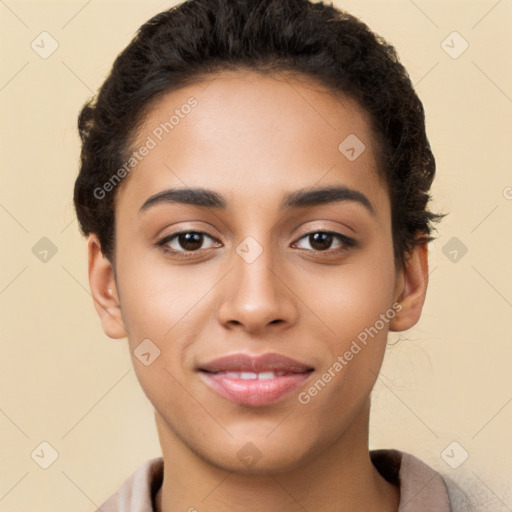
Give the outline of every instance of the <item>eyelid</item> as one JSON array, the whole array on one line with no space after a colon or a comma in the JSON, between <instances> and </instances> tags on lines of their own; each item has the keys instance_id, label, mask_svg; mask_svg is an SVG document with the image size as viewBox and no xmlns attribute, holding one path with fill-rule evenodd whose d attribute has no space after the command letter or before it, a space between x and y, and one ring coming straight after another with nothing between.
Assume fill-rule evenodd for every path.
<instances>
[{"instance_id":1,"label":"eyelid","mask_svg":"<svg viewBox=\"0 0 512 512\"><path fill-rule=\"evenodd\" d=\"M325 225L316 226L313 220L313 226L311 226L311 221L307 221L302 223L294 229L293 228L292 235L294 236L302 230L304 225L307 225L307 232L305 230L301 236L317 232L326 232L338 234L351 238L351 235L347 235L342 232L344 231L349 231L355 235L357 232L355 228L346 223L342 223L338 221L334 221L337 227L328 227L324 224ZM341 232L338 230L342 230Z\"/></svg>"}]
</instances>

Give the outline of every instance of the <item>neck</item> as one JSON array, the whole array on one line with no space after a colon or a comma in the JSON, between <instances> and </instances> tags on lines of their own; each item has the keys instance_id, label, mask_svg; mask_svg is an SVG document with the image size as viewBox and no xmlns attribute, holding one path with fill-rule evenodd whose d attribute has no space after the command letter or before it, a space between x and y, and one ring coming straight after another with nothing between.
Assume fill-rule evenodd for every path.
<instances>
[{"instance_id":1,"label":"neck","mask_svg":"<svg viewBox=\"0 0 512 512\"><path fill-rule=\"evenodd\" d=\"M222 469L194 453L177 438L159 414L155 413L156 420L164 461L164 472L163 483L156 497L156 512L175 512L179 511L202 512L259 512L263 509L267 512L327 512L361 510L370 510L381 512L397 512L399 499L399 489L385 480L378 472L371 462L368 449L368 426L369 404L335 443L308 460L302 461L292 470L283 473L243 474Z\"/></svg>"}]
</instances>

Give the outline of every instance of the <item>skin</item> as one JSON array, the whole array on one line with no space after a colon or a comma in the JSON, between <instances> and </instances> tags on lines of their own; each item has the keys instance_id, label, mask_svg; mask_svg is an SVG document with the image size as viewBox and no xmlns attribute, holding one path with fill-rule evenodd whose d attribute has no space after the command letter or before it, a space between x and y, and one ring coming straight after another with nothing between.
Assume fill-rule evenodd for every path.
<instances>
[{"instance_id":1,"label":"skin","mask_svg":"<svg viewBox=\"0 0 512 512\"><path fill-rule=\"evenodd\" d=\"M401 270L394 262L389 194L378 173L376 146L366 111L349 98L334 95L299 80L238 71L222 73L159 98L146 116L134 147L140 147L154 129L193 95L199 103L136 167L116 195L116 269L103 254L96 234L88 238L90 287L105 334L114 339L128 337L134 368L142 388L155 409L155 419L165 465L163 484L155 502L158 511L297 511L322 512L344 510L397 511L400 490L383 479L370 461L368 447L369 396L383 361L388 330L407 330L419 320L427 285L427 245L417 245ZM197 366L218 357L239 352L256 355L272 352L289 356L316 369L304 385L276 403L261 408L236 405L211 390L198 375ZM305 406L296 397L327 371L364 329L370 327L397 302L402 310ZM285 194L298 189L340 184L363 193L373 206L374 214L358 202L346 201L279 211L279 204ZM226 211L175 203L159 204L139 214L140 207L150 196L169 187L206 187L224 195L228 205ZM188 260L164 252L156 242L183 229L208 233ZM306 235L321 231L334 231L356 240L355 247L345 246L334 238L326 250L341 252L329 255ZM350 134L356 134L367 148L355 161L349 161L337 147ZM134 356L133 350L147 337L159 348L160 356L147 367ZM248 264L235 250L248 235L254 238L262 249L260 257ZM236 454L250 441L262 456L254 465L246 466ZM167 244L180 251L187 250L175 239Z\"/></svg>"}]
</instances>

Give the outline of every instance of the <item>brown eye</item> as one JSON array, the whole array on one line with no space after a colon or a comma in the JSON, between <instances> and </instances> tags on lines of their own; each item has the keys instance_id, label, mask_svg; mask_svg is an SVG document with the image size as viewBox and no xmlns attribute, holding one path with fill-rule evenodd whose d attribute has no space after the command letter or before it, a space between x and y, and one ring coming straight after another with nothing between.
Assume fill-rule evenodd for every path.
<instances>
[{"instance_id":1,"label":"brown eye","mask_svg":"<svg viewBox=\"0 0 512 512\"><path fill-rule=\"evenodd\" d=\"M157 243L165 252L169 252L175 254L186 255L187 252L196 252L201 249L205 249L213 247L215 244L215 239L206 233L193 231L182 231L165 237ZM207 239L211 241L209 247L202 247Z\"/></svg>"},{"instance_id":2,"label":"brown eye","mask_svg":"<svg viewBox=\"0 0 512 512\"><path fill-rule=\"evenodd\" d=\"M188 251L192 251L196 250L200 248L203 242L203 234L196 232L189 232L185 233L177 234L177 240L180 247Z\"/></svg>"},{"instance_id":3,"label":"brown eye","mask_svg":"<svg viewBox=\"0 0 512 512\"><path fill-rule=\"evenodd\" d=\"M333 235L329 233L323 232L314 233L309 235L309 241L311 246L316 250L320 250L320 251L329 249L332 243L333 239Z\"/></svg>"},{"instance_id":4,"label":"brown eye","mask_svg":"<svg viewBox=\"0 0 512 512\"><path fill-rule=\"evenodd\" d=\"M341 252L351 247L356 246L356 242L352 239L340 233L324 231L318 231L309 233L300 238L299 241L306 240L311 248L305 247L300 247L300 243L298 248L303 248L318 252L325 252L329 251L336 252ZM337 245L332 248L333 242Z\"/></svg>"}]
</instances>

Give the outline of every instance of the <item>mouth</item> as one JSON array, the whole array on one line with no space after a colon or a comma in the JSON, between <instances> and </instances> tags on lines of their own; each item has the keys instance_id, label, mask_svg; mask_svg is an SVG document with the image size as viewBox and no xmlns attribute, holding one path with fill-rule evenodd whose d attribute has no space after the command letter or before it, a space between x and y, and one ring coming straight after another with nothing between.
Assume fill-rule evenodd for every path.
<instances>
[{"instance_id":1,"label":"mouth","mask_svg":"<svg viewBox=\"0 0 512 512\"><path fill-rule=\"evenodd\" d=\"M312 374L314 368L282 355L276 354L267 354L258 357L254 357L243 354L236 354L221 358L200 366L198 370L203 380L211 389L222 397L240 405L252 407L258 407L272 404L283 399L295 389L301 386Z\"/></svg>"}]
</instances>

